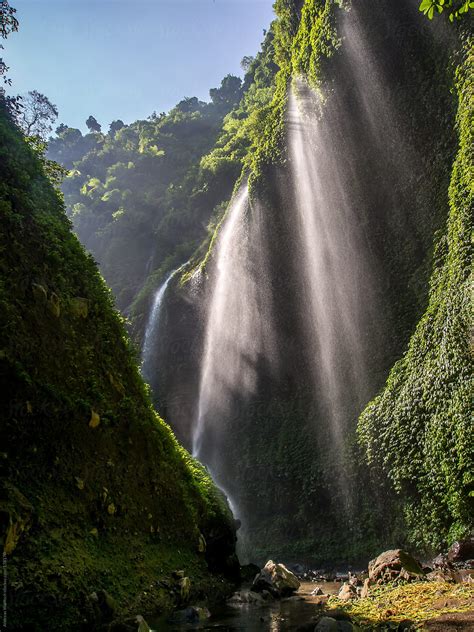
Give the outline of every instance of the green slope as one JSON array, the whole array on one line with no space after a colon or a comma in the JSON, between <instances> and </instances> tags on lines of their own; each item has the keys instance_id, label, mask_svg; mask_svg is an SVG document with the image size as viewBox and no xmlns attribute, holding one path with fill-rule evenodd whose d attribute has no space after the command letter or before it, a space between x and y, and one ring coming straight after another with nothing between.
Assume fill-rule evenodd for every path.
<instances>
[{"instance_id":1,"label":"green slope","mask_svg":"<svg viewBox=\"0 0 474 632\"><path fill-rule=\"evenodd\" d=\"M191 580L191 599L225 592L230 584L221 575L232 576L236 571L234 522L225 501L202 468L177 443L171 431L152 409L121 319L92 258L86 254L72 231L60 198L42 172L42 166L9 119L3 104L0 111L0 200L1 336L0 340L2 481L0 502L3 542L7 553L9 629L74 629L93 625L97 618L86 595L106 589L118 603L116 615L145 613L171 607L181 599L176 581L170 578L173 570L183 570Z\"/></svg>"}]
</instances>

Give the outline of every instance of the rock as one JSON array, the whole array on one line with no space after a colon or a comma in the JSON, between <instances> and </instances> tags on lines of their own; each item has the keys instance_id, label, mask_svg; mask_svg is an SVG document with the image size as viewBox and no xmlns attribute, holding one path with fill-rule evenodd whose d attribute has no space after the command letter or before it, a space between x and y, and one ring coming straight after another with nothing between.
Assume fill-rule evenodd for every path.
<instances>
[{"instance_id":1,"label":"rock","mask_svg":"<svg viewBox=\"0 0 474 632\"><path fill-rule=\"evenodd\" d=\"M369 578L364 579L364 583L360 594L360 598L363 599L367 598L369 594L370 588L370 582Z\"/></svg>"},{"instance_id":2,"label":"rock","mask_svg":"<svg viewBox=\"0 0 474 632\"><path fill-rule=\"evenodd\" d=\"M182 600L186 601L189 597L191 586L191 582L189 578L187 577L183 577L180 581L179 583L180 587L180 595Z\"/></svg>"},{"instance_id":3,"label":"rock","mask_svg":"<svg viewBox=\"0 0 474 632\"><path fill-rule=\"evenodd\" d=\"M88 314L89 304L89 300L84 298L79 297L71 298L70 306L70 310L73 315L78 318L87 318Z\"/></svg>"},{"instance_id":4,"label":"rock","mask_svg":"<svg viewBox=\"0 0 474 632\"><path fill-rule=\"evenodd\" d=\"M447 556L443 554L439 554L437 557L432 560L432 563L433 569L446 566L448 559L447 561Z\"/></svg>"},{"instance_id":5,"label":"rock","mask_svg":"<svg viewBox=\"0 0 474 632\"><path fill-rule=\"evenodd\" d=\"M282 564L277 564L270 559L260 573L256 576L252 585L252 590L256 592L261 592L266 589L274 596L278 598L290 595L300 588L300 583L296 576Z\"/></svg>"},{"instance_id":6,"label":"rock","mask_svg":"<svg viewBox=\"0 0 474 632\"><path fill-rule=\"evenodd\" d=\"M386 551L370 562L368 567L369 575L369 580L373 583L381 584L396 580L410 581L424 576L423 570L418 562L408 553L400 549Z\"/></svg>"},{"instance_id":7,"label":"rock","mask_svg":"<svg viewBox=\"0 0 474 632\"><path fill-rule=\"evenodd\" d=\"M92 409L91 410L91 415L89 423L89 427L92 428L96 428L100 423L100 415Z\"/></svg>"},{"instance_id":8,"label":"rock","mask_svg":"<svg viewBox=\"0 0 474 632\"><path fill-rule=\"evenodd\" d=\"M314 629L314 632L338 632L338 622L334 618L328 617L322 617Z\"/></svg>"},{"instance_id":9,"label":"rock","mask_svg":"<svg viewBox=\"0 0 474 632\"><path fill-rule=\"evenodd\" d=\"M443 567L437 568L433 571L427 574L426 577L429 581L442 582L455 582L455 575L453 570L446 566L447 567Z\"/></svg>"},{"instance_id":10,"label":"rock","mask_svg":"<svg viewBox=\"0 0 474 632\"><path fill-rule=\"evenodd\" d=\"M349 601L358 598L356 587L346 582L341 587L338 594L338 599L345 601Z\"/></svg>"},{"instance_id":11,"label":"rock","mask_svg":"<svg viewBox=\"0 0 474 632\"><path fill-rule=\"evenodd\" d=\"M338 632L354 632L356 629L354 625L351 622L347 621L338 621L337 624L337 628Z\"/></svg>"},{"instance_id":12,"label":"rock","mask_svg":"<svg viewBox=\"0 0 474 632\"><path fill-rule=\"evenodd\" d=\"M452 563L459 563L464 562L474 557L474 538L470 538L463 540L454 542L448 551L447 556L447 560Z\"/></svg>"},{"instance_id":13,"label":"rock","mask_svg":"<svg viewBox=\"0 0 474 632\"><path fill-rule=\"evenodd\" d=\"M262 604L266 601L266 597L263 593L259 593L252 591L240 591L235 593L227 602L230 606L239 606L245 604Z\"/></svg>"},{"instance_id":14,"label":"rock","mask_svg":"<svg viewBox=\"0 0 474 632\"><path fill-rule=\"evenodd\" d=\"M471 584L474 583L474 569L470 568L472 569L461 569L457 571L456 572L456 581L460 583L467 583Z\"/></svg>"},{"instance_id":15,"label":"rock","mask_svg":"<svg viewBox=\"0 0 474 632\"><path fill-rule=\"evenodd\" d=\"M311 593L312 596L320 596L325 594L321 588L321 587L316 587Z\"/></svg>"}]
</instances>

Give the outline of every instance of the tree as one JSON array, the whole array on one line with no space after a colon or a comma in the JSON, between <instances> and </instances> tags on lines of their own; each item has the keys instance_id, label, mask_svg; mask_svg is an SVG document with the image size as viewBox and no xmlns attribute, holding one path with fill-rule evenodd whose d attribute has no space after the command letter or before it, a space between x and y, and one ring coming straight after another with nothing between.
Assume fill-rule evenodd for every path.
<instances>
[{"instance_id":1,"label":"tree","mask_svg":"<svg viewBox=\"0 0 474 632\"><path fill-rule=\"evenodd\" d=\"M0 37L5 40L11 32L18 31L18 19L15 17L16 9L10 6L8 1L2 0L0 3ZM10 85L12 81L5 76L8 69L3 59L0 56L0 77L3 77L3 83ZM0 95L4 95L4 89L0 87ZM0 51L4 48L2 44L0 44Z\"/></svg>"},{"instance_id":2,"label":"tree","mask_svg":"<svg viewBox=\"0 0 474 632\"><path fill-rule=\"evenodd\" d=\"M88 128L91 133L100 133L101 131L101 126L97 121L94 116L90 115L86 121L86 124Z\"/></svg>"},{"instance_id":3,"label":"tree","mask_svg":"<svg viewBox=\"0 0 474 632\"><path fill-rule=\"evenodd\" d=\"M113 135L119 130L126 126L125 125L123 121L119 119L118 120L112 121L110 124L108 134Z\"/></svg>"},{"instance_id":4,"label":"tree","mask_svg":"<svg viewBox=\"0 0 474 632\"><path fill-rule=\"evenodd\" d=\"M209 93L212 101L215 105L221 105L232 106L236 104L240 101L242 90L242 83L240 78L229 74L222 81L220 87L211 89Z\"/></svg>"},{"instance_id":5,"label":"tree","mask_svg":"<svg viewBox=\"0 0 474 632\"><path fill-rule=\"evenodd\" d=\"M17 123L23 131L26 137L36 136L44 140L51 131L52 126L58 115L58 108L44 95L35 90L28 92L26 96L22 97L21 105L21 109L17 117Z\"/></svg>"},{"instance_id":6,"label":"tree","mask_svg":"<svg viewBox=\"0 0 474 632\"><path fill-rule=\"evenodd\" d=\"M454 18L459 19L471 9L474 8L474 1L470 0L422 0L422 1L418 9L425 14L429 19L433 19L436 11L440 14L446 9L449 9L449 20L452 22Z\"/></svg>"},{"instance_id":7,"label":"tree","mask_svg":"<svg viewBox=\"0 0 474 632\"><path fill-rule=\"evenodd\" d=\"M252 56L244 56L241 61L240 64L241 67L244 72L248 72L249 68L254 61L256 59Z\"/></svg>"}]
</instances>

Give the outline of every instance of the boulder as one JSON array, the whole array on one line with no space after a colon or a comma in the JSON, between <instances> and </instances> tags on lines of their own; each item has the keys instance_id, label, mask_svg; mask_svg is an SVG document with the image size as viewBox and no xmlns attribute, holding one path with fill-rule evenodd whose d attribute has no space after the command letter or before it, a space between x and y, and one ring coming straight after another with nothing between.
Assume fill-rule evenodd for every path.
<instances>
[{"instance_id":1,"label":"boulder","mask_svg":"<svg viewBox=\"0 0 474 632\"><path fill-rule=\"evenodd\" d=\"M397 580L409 581L423 577L424 573L419 563L408 553L400 549L396 549L386 551L370 562L368 568L370 583L382 584Z\"/></svg>"},{"instance_id":2,"label":"boulder","mask_svg":"<svg viewBox=\"0 0 474 632\"><path fill-rule=\"evenodd\" d=\"M338 632L338 622L334 618L330 617L322 617L316 626L313 632Z\"/></svg>"},{"instance_id":3,"label":"boulder","mask_svg":"<svg viewBox=\"0 0 474 632\"><path fill-rule=\"evenodd\" d=\"M349 601L358 598L356 587L346 582L341 587L338 594L338 599L345 601Z\"/></svg>"},{"instance_id":4,"label":"boulder","mask_svg":"<svg viewBox=\"0 0 474 632\"><path fill-rule=\"evenodd\" d=\"M245 604L263 604L265 601L265 597L263 593L259 593L252 591L240 591L233 594L227 602L230 606L239 606Z\"/></svg>"},{"instance_id":5,"label":"boulder","mask_svg":"<svg viewBox=\"0 0 474 632\"><path fill-rule=\"evenodd\" d=\"M470 538L454 542L448 551L447 556L447 560L452 563L462 563L467 561L474 557L474 538Z\"/></svg>"},{"instance_id":6,"label":"boulder","mask_svg":"<svg viewBox=\"0 0 474 632\"><path fill-rule=\"evenodd\" d=\"M280 598L290 595L299 589L300 583L296 576L282 564L275 563L270 559L260 573L256 576L252 585L252 590L256 592L261 592L266 589L275 597Z\"/></svg>"}]
</instances>

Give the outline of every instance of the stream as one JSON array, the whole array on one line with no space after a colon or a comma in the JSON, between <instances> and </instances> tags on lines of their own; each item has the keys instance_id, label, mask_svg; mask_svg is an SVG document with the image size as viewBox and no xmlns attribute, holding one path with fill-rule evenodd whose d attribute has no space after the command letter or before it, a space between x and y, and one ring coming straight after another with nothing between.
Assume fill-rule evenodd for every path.
<instances>
[{"instance_id":1,"label":"stream","mask_svg":"<svg viewBox=\"0 0 474 632\"><path fill-rule=\"evenodd\" d=\"M150 627L156 632L178 632L188 630L218 630L232 632L278 632L295 631L301 626L310 623L326 600L326 596L316 596L310 595L315 588L321 587L325 595L333 595L337 594L342 584L341 582L302 582L298 591L293 597L262 604L245 604L236 606L222 605L211 609L211 617L203 621L194 623L174 622L170 619L162 618L156 621L150 621Z\"/></svg>"}]
</instances>

